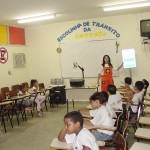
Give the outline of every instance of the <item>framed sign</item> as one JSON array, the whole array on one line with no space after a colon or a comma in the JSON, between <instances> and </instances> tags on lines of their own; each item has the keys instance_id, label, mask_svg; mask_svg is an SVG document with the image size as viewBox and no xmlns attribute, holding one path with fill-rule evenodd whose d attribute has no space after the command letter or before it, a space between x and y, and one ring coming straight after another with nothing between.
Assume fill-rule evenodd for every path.
<instances>
[{"instance_id":1,"label":"framed sign","mask_svg":"<svg viewBox=\"0 0 150 150\"><path fill-rule=\"evenodd\" d=\"M135 68L136 67L136 63L135 50L133 49L124 49L122 50L122 54L123 64L124 68Z\"/></svg>"}]
</instances>

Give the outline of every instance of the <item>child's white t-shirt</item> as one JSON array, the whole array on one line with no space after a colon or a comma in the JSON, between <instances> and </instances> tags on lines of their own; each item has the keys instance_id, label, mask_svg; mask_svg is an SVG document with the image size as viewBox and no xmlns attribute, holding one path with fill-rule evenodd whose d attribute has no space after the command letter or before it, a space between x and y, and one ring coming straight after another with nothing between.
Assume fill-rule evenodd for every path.
<instances>
[{"instance_id":1,"label":"child's white t-shirt","mask_svg":"<svg viewBox=\"0 0 150 150\"><path fill-rule=\"evenodd\" d=\"M21 90L17 93L21 95L24 94ZM26 95L30 94L26 91L25 95Z\"/></svg>"},{"instance_id":2,"label":"child's white t-shirt","mask_svg":"<svg viewBox=\"0 0 150 150\"><path fill-rule=\"evenodd\" d=\"M91 116L94 117L92 120L89 120L96 126L101 125L105 126L109 126L113 127L114 125L114 123L111 117L110 116L110 115L106 107L107 106L102 105L101 107L95 110L91 110L89 111ZM98 131L109 135L113 135L114 132L112 131L102 130L98 129Z\"/></svg>"},{"instance_id":3,"label":"child's white t-shirt","mask_svg":"<svg viewBox=\"0 0 150 150\"><path fill-rule=\"evenodd\" d=\"M79 135L74 134L68 135L70 134L66 134L65 138L67 143L72 143L73 145L73 150L83 150L83 145L88 147L92 150L99 150L98 146L97 145L96 140L95 138L89 130L85 128L84 128L77 134Z\"/></svg>"},{"instance_id":4,"label":"child's white t-shirt","mask_svg":"<svg viewBox=\"0 0 150 150\"><path fill-rule=\"evenodd\" d=\"M109 116L112 118L116 118L117 117L115 112L112 108L110 104L107 102L106 104L106 108L109 113Z\"/></svg>"},{"instance_id":5,"label":"child's white t-shirt","mask_svg":"<svg viewBox=\"0 0 150 150\"><path fill-rule=\"evenodd\" d=\"M118 109L122 110L122 102L120 93L117 92L117 93L113 95L109 95L108 101L108 105L109 103L113 109Z\"/></svg>"},{"instance_id":6,"label":"child's white t-shirt","mask_svg":"<svg viewBox=\"0 0 150 150\"><path fill-rule=\"evenodd\" d=\"M131 108L134 113L137 113L137 111L139 103L140 101L141 103L143 95L142 90L141 92L135 93L132 100ZM133 105L132 106L132 104L133 104ZM134 106L135 105L137 106Z\"/></svg>"}]
</instances>

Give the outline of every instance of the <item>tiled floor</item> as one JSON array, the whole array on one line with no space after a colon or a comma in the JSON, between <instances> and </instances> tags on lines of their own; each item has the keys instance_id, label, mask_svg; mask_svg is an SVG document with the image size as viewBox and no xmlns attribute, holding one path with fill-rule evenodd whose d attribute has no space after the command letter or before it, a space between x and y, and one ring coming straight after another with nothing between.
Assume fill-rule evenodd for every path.
<instances>
[{"instance_id":1,"label":"tiled floor","mask_svg":"<svg viewBox=\"0 0 150 150\"><path fill-rule=\"evenodd\" d=\"M7 126L7 132L5 135L3 128L3 126L0 126L0 127L2 131L2 138L0 138L0 150L50 150L50 145L53 138L56 137L63 126L63 118L66 113L67 109L66 108L66 104L64 105L55 106L55 108L49 108L48 112L47 113L44 109L44 117L40 118L39 118L35 115L34 115L33 119L29 113L28 117L28 121L27 122L23 122L20 117L20 125L18 126L16 121L14 120L13 122L14 126L13 130L10 126L8 121ZM73 103L69 102L69 111L76 110L78 110L87 106L88 102L75 102L75 109L73 109L72 104ZM129 146L129 147L136 141L134 138L134 132L132 126L128 128L129 132L128 140Z\"/></svg>"}]
</instances>

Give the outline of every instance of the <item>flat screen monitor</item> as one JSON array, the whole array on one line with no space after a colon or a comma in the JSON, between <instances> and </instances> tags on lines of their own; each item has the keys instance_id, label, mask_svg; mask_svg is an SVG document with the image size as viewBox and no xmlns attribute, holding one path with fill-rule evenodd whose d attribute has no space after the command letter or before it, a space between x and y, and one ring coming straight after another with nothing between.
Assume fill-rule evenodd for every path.
<instances>
[{"instance_id":1,"label":"flat screen monitor","mask_svg":"<svg viewBox=\"0 0 150 150\"><path fill-rule=\"evenodd\" d=\"M150 19L146 20L141 20L140 23L141 36L143 37L147 37L150 38Z\"/></svg>"},{"instance_id":2,"label":"flat screen monitor","mask_svg":"<svg viewBox=\"0 0 150 150\"><path fill-rule=\"evenodd\" d=\"M132 68L136 67L136 63L135 50L133 49L123 49L122 52L123 66L125 68Z\"/></svg>"}]
</instances>

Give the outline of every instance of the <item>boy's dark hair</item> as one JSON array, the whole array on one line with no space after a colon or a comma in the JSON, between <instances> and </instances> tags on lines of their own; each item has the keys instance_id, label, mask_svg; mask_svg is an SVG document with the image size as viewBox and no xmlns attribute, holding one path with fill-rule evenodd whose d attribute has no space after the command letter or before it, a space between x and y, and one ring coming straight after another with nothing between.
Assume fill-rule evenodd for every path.
<instances>
[{"instance_id":1,"label":"boy's dark hair","mask_svg":"<svg viewBox=\"0 0 150 150\"><path fill-rule=\"evenodd\" d=\"M124 80L125 83L129 85L131 85L132 81L132 78L128 77L127 76Z\"/></svg>"},{"instance_id":2,"label":"boy's dark hair","mask_svg":"<svg viewBox=\"0 0 150 150\"><path fill-rule=\"evenodd\" d=\"M80 112L76 111L74 111L67 113L64 117L64 119L68 118L74 123L75 123L79 122L82 128L83 124L83 117Z\"/></svg>"},{"instance_id":3,"label":"boy's dark hair","mask_svg":"<svg viewBox=\"0 0 150 150\"><path fill-rule=\"evenodd\" d=\"M115 85L111 84L108 85L108 90L111 95L117 94L116 93L116 89L117 90Z\"/></svg>"},{"instance_id":4,"label":"boy's dark hair","mask_svg":"<svg viewBox=\"0 0 150 150\"><path fill-rule=\"evenodd\" d=\"M144 83L142 81L138 81L135 83L135 87L140 91L142 91L142 90L144 87Z\"/></svg>"},{"instance_id":5,"label":"boy's dark hair","mask_svg":"<svg viewBox=\"0 0 150 150\"><path fill-rule=\"evenodd\" d=\"M36 79L32 79L30 82L30 87L32 88L33 87L35 82L37 82L37 80Z\"/></svg>"},{"instance_id":6,"label":"boy's dark hair","mask_svg":"<svg viewBox=\"0 0 150 150\"><path fill-rule=\"evenodd\" d=\"M103 91L101 92L95 92L89 99L90 101L94 101L99 100L100 104L102 104L106 102L107 100L108 102L108 96L107 92Z\"/></svg>"},{"instance_id":7,"label":"boy's dark hair","mask_svg":"<svg viewBox=\"0 0 150 150\"><path fill-rule=\"evenodd\" d=\"M19 85L19 90L22 91L23 87L23 85Z\"/></svg>"}]
</instances>

